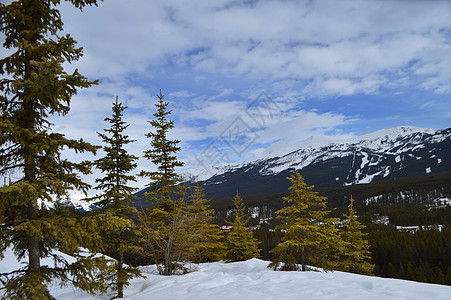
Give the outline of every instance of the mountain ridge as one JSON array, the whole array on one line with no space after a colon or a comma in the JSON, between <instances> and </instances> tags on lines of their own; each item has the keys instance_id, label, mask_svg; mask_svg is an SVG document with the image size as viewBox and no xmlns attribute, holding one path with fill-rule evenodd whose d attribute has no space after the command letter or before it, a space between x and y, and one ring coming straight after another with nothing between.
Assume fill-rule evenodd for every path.
<instances>
[{"instance_id":1,"label":"mountain ridge","mask_svg":"<svg viewBox=\"0 0 451 300\"><path fill-rule=\"evenodd\" d=\"M300 170L307 183L320 187L333 187L364 183L387 179L392 179L425 174L445 172L451 169L451 128L439 130L408 126L402 126L381 130L360 136L333 142L320 146L309 146L293 151L284 155L260 159L234 165L211 166L204 172L211 172L210 176L197 176L193 174L183 177L189 181L198 181L204 186L212 198L233 196L238 191L243 194L253 194L284 191L288 188L288 182L285 178L294 170Z\"/></svg>"}]
</instances>

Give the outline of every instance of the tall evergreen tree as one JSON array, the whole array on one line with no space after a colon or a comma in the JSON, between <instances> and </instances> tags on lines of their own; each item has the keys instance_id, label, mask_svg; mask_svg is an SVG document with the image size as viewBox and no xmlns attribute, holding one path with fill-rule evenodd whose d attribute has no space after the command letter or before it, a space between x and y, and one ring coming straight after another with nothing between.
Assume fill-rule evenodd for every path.
<instances>
[{"instance_id":1,"label":"tall evergreen tree","mask_svg":"<svg viewBox=\"0 0 451 300\"><path fill-rule=\"evenodd\" d=\"M258 240L254 238L252 232L247 229L246 226L249 220L245 213L245 206L242 197L238 194L233 198L234 210L234 220L232 224L232 230L226 237L225 248L226 246L226 253L225 257L228 262L244 261L259 256L260 249L258 249Z\"/></svg>"},{"instance_id":2,"label":"tall evergreen tree","mask_svg":"<svg viewBox=\"0 0 451 300\"><path fill-rule=\"evenodd\" d=\"M367 261L371 258L371 253L369 250L369 242L364 238L367 234L363 232L365 226L358 221L356 213L353 207L354 200L351 195L349 211L349 215L344 215L347 219L344 223L344 227L341 233L341 238L344 243L344 247L339 260L337 268L342 271L371 275L375 266Z\"/></svg>"},{"instance_id":3,"label":"tall evergreen tree","mask_svg":"<svg viewBox=\"0 0 451 300\"><path fill-rule=\"evenodd\" d=\"M82 55L82 48L77 48L75 40L69 35L59 36L58 32L63 31L63 23L57 7L59 0L19 0L6 4L0 4L0 30L5 36L3 47L14 50L12 54L0 60L0 74L4 75L0 82L0 145L0 175L4 177L4 184L0 189L1 233L0 252L12 245L14 251L18 258L28 257L26 268L2 275L7 278L4 286L7 297L25 299L51 299L47 286L50 280L57 278L63 281L72 280L75 285L91 291L104 287L100 279L94 284L88 281L94 276L92 272L95 267L94 261L86 259L72 265L60 258L55 257L60 263L60 267L41 266L41 258L51 256L52 249L61 249L68 253L77 253L80 245L89 246L89 239L94 236L86 233L80 223L69 214L60 215L58 210L50 211L38 205L40 200L54 201L68 197L68 190L74 188L85 191L88 187L76 173L86 174L90 172L90 164L86 162L74 163L60 156L63 148L72 149L76 152L96 152L96 147L82 140L67 139L63 134L53 132L49 118L54 115L65 115L69 112L71 97L81 88L86 88L96 83L85 78L76 70L70 75L63 70L63 63L77 61ZM96 5L97 0L70 0L71 3L80 9L87 5Z\"/></svg>"},{"instance_id":4,"label":"tall evergreen tree","mask_svg":"<svg viewBox=\"0 0 451 300\"><path fill-rule=\"evenodd\" d=\"M302 271L306 271L306 266L307 262L316 266L329 270L334 269L335 262L330 259L331 252L336 252L338 247L341 247L338 230L333 223L339 220L326 217L329 212L325 210L326 204L326 198L318 195L318 193L313 190L314 186L307 186L299 172L295 171L288 179L292 182L292 186L289 188L290 194L282 199L290 206L283 208L276 212L282 223L277 228L285 232L281 242L271 251L276 256L268 267L275 269L281 268L283 270L297 270L300 263Z\"/></svg>"},{"instance_id":5,"label":"tall evergreen tree","mask_svg":"<svg viewBox=\"0 0 451 300\"><path fill-rule=\"evenodd\" d=\"M181 250L178 246L182 236L182 230L185 221L183 212L185 188L179 184L181 180L175 171L175 167L182 167L184 163L177 159L176 153L180 151L179 140L169 140L167 136L169 130L174 127L174 120L167 120L172 111L167 109L169 102L165 101L160 89L160 94L157 95L158 101L156 104L157 112L153 114L155 118L149 122L156 132L150 132L145 135L151 140L151 149L144 151L144 157L152 161L157 167L157 171L144 171L140 172L139 176L150 178L150 183L147 184L148 190L144 196L151 203L144 221L147 236L150 240L149 246L156 264L158 265L160 274L167 275L172 275L177 269L177 264L173 263L179 259Z\"/></svg>"},{"instance_id":6,"label":"tall evergreen tree","mask_svg":"<svg viewBox=\"0 0 451 300\"><path fill-rule=\"evenodd\" d=\"M135 176L130 173L137 167L137 157L128 153L125 146L133 142L124 132L129 126L123 119L123 113L127 107L122 106L117 97L112 109L113 113L111 118L108 117L104 120L110 124L110 128L104 129L105 133L97 133L106 145L102 147L106 156L95 161L94 165L106 175L102 178L96 179L98 185L94 188L103 192L92 199L97 200L96 204L102 208L93 212L96 218L105 222L99 222L99 227L103 240L103 246L116 255L117 260L114 278L115 283L112 288L118 291L117 298L123 298L123 290L131 278L140 276L141 272L136 268L129 266L123 266L124 253L133 253L141 250L129 239L135 229L132 221L129 216L137 213L136 208L130 206L133 195L134 188L129 186L127 182L136 181Z\"/></svg>"}]
</instances>

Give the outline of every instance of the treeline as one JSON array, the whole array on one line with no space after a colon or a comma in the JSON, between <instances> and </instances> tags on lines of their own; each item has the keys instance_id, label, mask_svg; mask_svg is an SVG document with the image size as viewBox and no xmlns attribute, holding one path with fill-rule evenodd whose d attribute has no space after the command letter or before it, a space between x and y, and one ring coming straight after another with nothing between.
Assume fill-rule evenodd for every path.
<instances>
[{"instance_id":1,"label":"treeline","mask_svg":"<svg viewBox=\"0 0 451 300\"><path fill-rule=\"evenodd\" d=\"M321 194L328 198L329 207L334 208L344 207L348 198L353 195L357 205L377 204L386 206L390 205L405 204L414 204L435 205L431 202L441 197L451 198L451 171L446 173L426 175L425 176L404 178L393 180L379 181L374 183L354 185L339 188L329 189L320 189Z\"/></svg>"},{"instance_id":2,"label":"treeline","mask_svg":"<svg viewBox=\"0 0 451 300\"><path fill-rule=\"evenodd\" d=\"M427 207L421 204L402 204L386 206L382 205L370 204L368 205L364 205L356 206L359 215L359 219L363 222L367 224L383 222L384 217L391 225L398 226L417 226L440 225L444 225L449 226L451 221L451 205L440 207ZM330 212L332 216L339 217L347 210L343 207L334 209Z\"/></svg>"},{"instance_id":3,"label":"treeline","mask_svg":"<svg viewBox=\"0 0 451 300\"><path fill-rule=\"evenodd\" d=\"M360 206L357 208L362 219L368 222L372 220L375 221L379 218L384 216L388 217L389 223L396 226L417 226L440 225L444 225L449 226L451 223L451 205L443 207L436 207L432 208L417 204L409 204L389 206L385 206L372 204L367 206Z\"/></svg>"},{"instance_id":4,"label":"treeline","mask_svg":"<svg viewBox=\"0 0 451 300\"><path fill-rule=\"evenodd\" d=\"M444 204L433 201L442 198L451 199L451 172L429 175L425 176L400 179L348 186L339 188L329 189L318 189L319 193L327 198L327 208L331 210L338 210L337 216L341 216L349 204L350 195L354 198L356 206L367 207L371 212L387 215L396 209L392 210L388 207L392 206L404 209L404 207L412 208L416 207L418 208L426 206L433 208ZM257 207L259 212L259 218L272 218L275 216L274 212L280 209L283 205L282 199L288 193L277 193L275 194L268 194L243 196L245 202L248 207ZM220 199L212 199L211 204L215 211L215 216L218 223L222 224L227 217L227 213L232 207L230 198L222 198ZM422 220L420 226L430 221L433 225L437 219L443 219L442 215L437 217L437 214L447 213L442 210L431 210L429 214L424 210L425 219ZM415 219L420 219L415 216Z\"/></svg>"},{"instance_id":5,"label":"treeline","mask_svg":"<svg viewBox=\"0 0 451 300\"><path fill-rule=\"evenodd\" d=\"M371 245L372 259L375 265L374 273L376 276L396 278L426 282L451 285L451 228L445 228L441 230L417 230L413 232L401 231L397 230L392 226L374 224L367 227L369 232L368 239Z\"/></svg>"},{"instance_id":6,"label":"treeline","mask_svg":"<svg viewBox=\"0 0 451 300\"><path fill-rule=\"evenodd\" d=\"M447 225L451 225L451 205L440 207L426 207L421 204L401 204L389 206L372 204L368 205L355 206L361 220L366 223L374 222L387 216L389 224L400 226L412 226ZM276 216L276 211L282 207L280 204L275 207L268 207L268 204L261 204L258 206L251 206L248 210L248 214L253 216L250 221L250 225L256 226L263 219L271 219L271 223L278 222L274 219ZM216 208L214 212L215 216L215 223L222 225L226 224L231 208L225 209L218 209ZM331 209L331 216L340 218L347 212L348 208L343 207L339 208Z\"/></svg>"}]
</instances>

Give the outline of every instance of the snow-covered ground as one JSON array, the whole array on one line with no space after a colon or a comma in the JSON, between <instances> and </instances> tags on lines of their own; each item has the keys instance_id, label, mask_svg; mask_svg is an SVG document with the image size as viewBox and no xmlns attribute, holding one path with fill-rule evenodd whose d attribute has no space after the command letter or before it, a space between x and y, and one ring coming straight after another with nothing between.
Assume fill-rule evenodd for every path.
<instances>
[{"instance_id":1,"label":"snow-covered ground","mask_svg":"<svg viewBox=\"0 0 451 300\"><path fill-rule=\"evenodd\" d=\"M160 276L155 274L155 268L151 266L141 268L148 279L134 279L125 291L125 299L133 300L148 299L212 299L216 300L227 299L256 299L260 300L265 299L354 299L358 300L367 299L396 299L447 300L451 299L451 286L420 283L411 281L364 276L341 272L288 272L274 271L267 269L268 262L257 259L252 259L244 262L230 263L218 262L203 264L199 266L197 271L185 275L173 276ZM107 294L94 297L71 287L59 288L55 286L52 290L52 295L58 299L110 299L114 294ZM4 272L18 266L11 252L6 252L4 260L0 262L0 272Z\"/></svg>"}]
</instances>

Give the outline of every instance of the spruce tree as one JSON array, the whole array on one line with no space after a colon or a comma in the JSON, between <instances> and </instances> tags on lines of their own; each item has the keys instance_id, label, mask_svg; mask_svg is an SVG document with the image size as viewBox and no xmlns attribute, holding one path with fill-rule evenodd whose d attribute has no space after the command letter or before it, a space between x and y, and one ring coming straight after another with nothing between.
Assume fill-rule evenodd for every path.
<instances>
[{"instance_id":1,"label":"spruce tree","mask_svg":"<svg viewBox=\"0 0 451 300\"><path fill-rule=\"evenodd\" d=\"M258 249L258 240L254 238L252 232L245 227L249 220L245 213L245 206L242 197L238 194L233 198L234 210L233 209L234 216L234 220L232 224L232 230L227 235L225 244L226 252L225 257L228 262L244 261L259 256L260 249Z\"/></svg>"},{"instance_id":2,"label":"spruce tree","mask_svg":"<svg viewBox=\"0 0 451 300\"><path fill-rule=\"evenodd\" d=\"M221 231L217 225L212 223L214 210L209 206L209 202L205 197L202 186L196 185L186 204L184 209L186 217L186 247L184 257L191 262L198 263L209 261L213 261L222 260L224 253L224 246L221 240L223 236Z\"/></svg>"},{"instance_id":3,"label":"spruce tree","mask_svg":"<svg viewBox=\"0 0 451 300\"><path fill-rule=\"evenodd\" d=\"M65 62L71 63L82 57L82 48L77 48L75 40L69 35L59 36L58 32L63 31L63 23L57 7L59 0L18 0L6 5L0 3L0 30L5 36L3 47L12 50L12 54L0 60L0 73L3 77L0 81L0 109L0 173L4 183L0 189L1 231L0 253L11 245L18 259L28 257L28 262L24 268L7 274L3 274L4 292L7 297L25 299L51 299L47 286L50 281L55 278L64 282L71 281L76 285L91 292L105 287L99 277L96 283L89 281L95 278L96 260L81 259L75 264L71 264L59 257L54 257L58 265L54 267L41 265L41 258L52 256L52 249L59 249L70 254L78 253L79 246L91 247L95 245L92 239L96 233L87 234L82 225L89 221L78 222L71 212L54 202L68 198L68 191L73 188L85 191L89 186L80 179L78 173L87 174L91 171L89 162L74 163L62 157L61 153L63 149L71 149L78 153L83 152L96 153L96 147L82 140L72 140L52 130L53 125L48 119L55 115L65 115L69 112L71 97L76 94L78 89L89 87L97 82L90 81L76 70L71 74L66 73L62 67ZM97 0L70 0L71 3L80 9L87 5L96 5ZM49 209L38 205L41 200L47 200L55 204L55 209Z\"/></svg>"},{"instance_id":4,"label":"spruce tree","mask_svg":"<svg viewBox=\"0 0 451 300\"><path fill-rule=\"evenodd\" d=\"M146 214L143 221L146 235L149 240L148 244L154 260L158 267L160 274L165 275L170 275L174 274L179 266L176 262L179 258L181 253L180 242L183 236L183 229L185 222L185 217L183 212L185 188L180 185L181 180L175 171L175 167L182 167L184 163L177 159L176 153L180 151L179 140L169 140L167 136L169 130L174 127L174 121L167 118L173 112L167 109L169 102L165 101L160 89L160 94L157 95L158 101L155 106L157 110L154 114L155 119L148 121L156 132L150 132L145 135L151 140L151 149L144 151L144 157L152 161L157 166L157 170L153 171L144 171L140 172L139 176L150 178L150 182L146 185L148 189L144 196L147 200L146 201L151 203Z\"/></svg>"},{"instance_id":5,"label":"spruce tree","mask_svg":"<svg viewBox=\"0 0 451 300\"><path fill-rule=\"evenodd\" d=\"M302 271L306 271L306 264L308 263L327 270L334 270L335 262L329 258L331 254L336 248L341 246L338 231L334 224L338 219L327 218L329 212L325 210L326 204L326 198L318 195L318 193L313 190L314 186L307 186L299 172L295 171L288 179L292 182L289 195L282 200L289 205L276 212L282 224L276 227L285 232L281 242L270 252L274 253L275 257L268 267L275 269L288 270L297 270L300 263Z\"/></svg>"},{"instance_id":6,"label":"spruce tree","mask_svg":"<svg viewBox=\"0 0 451 300\"><path fill-rule=\"evenodd\" d=\"M341 238L344 243L344 245L337 268L342 271L351 272L361 274L371 275L375 266L367 261L371 258L371 253L369 250L369 242L363 238L367 235L363 231L365 226L358 221L356 213L353 207L354 200L351 195L349 211L349 215L343 215L348 219L344 221L344 227L341 233Z\"/></svg>"},{"instance_id":7,"label":"spruce tree","mask_svg":"<svg viewBox=\"0 0 451 300\"><path fill-rule=\"evenodd\" d=\"M102 208L93 212L94 216L99 220L99 228L103 241L102 245L116 256L117 260L115 267L113 289L118 291L117 298L123 298L123 290L131 278L140 276L141 272L136 268L129 266L123 266L124 253L133 253L141 250L130 239L136 230L133 222L129 216L137 214L136 208L130 206L134 189L127 184L131 181L136 181L136 177L130 173L137 167L137 157L128 153L125 146L133 142L124 132L129 126L123 119L123 113L127 107L123 106L116 96L116 100L112 108L112 117L105 118L106 122L110 123L110 128L104 129L105 133L97 133L106 145L102 147L106 155L93 163L106 176L95 180L99 184L94 188L103 192L92 199L96 200L95 204Z\"/></svg>"}]
</instances>

